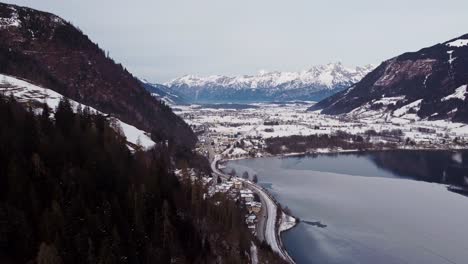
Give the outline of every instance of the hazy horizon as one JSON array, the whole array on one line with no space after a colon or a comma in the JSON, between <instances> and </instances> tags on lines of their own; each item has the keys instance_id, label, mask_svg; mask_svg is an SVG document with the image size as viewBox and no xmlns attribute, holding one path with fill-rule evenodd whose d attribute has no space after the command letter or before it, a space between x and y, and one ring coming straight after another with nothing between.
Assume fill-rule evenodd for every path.
<instances>
[{"instance_id":1,"label":"hazy horizon","mask_svg":"<svg viewBox=\"0 0 468 264\"><path fill-rule=\"evenodd\" d=\"M255 1L240 0L231 2L209 0L191 1L187 0L157 1L143 0L130 2L121 0L111 1L94 1L19 0L4 2L26 6L56 14L78 27L117 61L121 63L135 75L153 82L163 83L186 74L203 75L253 75L261 70L272 71L300 71L316 65L339 61L348 66L376 65L385 60L407 51L414 51L468 33L468 22L465 17L468 1L450 0L445 2L416 0L409 3L403 0L381 3L369 0L347 1L330 1L318 3L304 0L284 1L261 0Z\"/></svg>"}]
</instances>

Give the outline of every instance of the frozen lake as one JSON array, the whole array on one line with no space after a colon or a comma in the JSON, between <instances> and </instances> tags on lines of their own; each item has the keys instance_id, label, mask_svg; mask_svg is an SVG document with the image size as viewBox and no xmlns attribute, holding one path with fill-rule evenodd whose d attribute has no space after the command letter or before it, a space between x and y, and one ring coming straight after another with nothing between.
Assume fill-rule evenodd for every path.
<instances>
[{"instance_id":1,"label":"frozen lake","mask_svg":"<svg viewBox=\"0 0 468 264\"><path fill-rule=\"evenodd\" d=\"M299 263L416 263L468 263L468 197L447 190L446 184L462 184L468 172L465 168L468 164L468 152L428 151L392 151L361 154L321 155L314 157L265 158L233 161L228 163L228 170L234 168L240 176L246 170L250 175L257 174L262 185L268 188L283 205L289 207L294 215L305 221L283 235L283 241L290 255ZM323 225L309 224L318 221Z\"/></svg>"}]
</instances>

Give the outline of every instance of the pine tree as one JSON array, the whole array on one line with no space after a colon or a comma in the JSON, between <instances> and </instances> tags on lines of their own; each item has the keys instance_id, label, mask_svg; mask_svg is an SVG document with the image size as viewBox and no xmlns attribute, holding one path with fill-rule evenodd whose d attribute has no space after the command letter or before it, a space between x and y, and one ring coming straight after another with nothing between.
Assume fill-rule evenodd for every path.
<instances>
[{"instance_id":1,"label":"pine tree","mask_svg":"<svg viewBox=\"0 0 468 264\"><path fill-rule=\"evenodd\" d=\"M235 175L237 174L235 169L232 169L229 175L233 177L237 176Z\"/></svg>"},{"instance_id":2,"label":"pine tree","mask_svg":"<svg viewBox=\"0 0 468 264\"><path fill-rule=\"evenodd\" d=\"M257 174L254 174L252 181L255 183L258 183L258 178Z\"/></svg>"},{"instance_id":3,"label":"pine tree","mask_svg":"<svg viewBox=\"0 0 468 264\"><path fill-rule=\"evenodd\" d=\"M74 115L71 103L67 98L63 98L59 103L55 112L55 116L56 124L64 135L68 135L69 134L74 122Z\"/></svg>"},{"instance_id":4,"label":"pine tree","mask_svg":"<svg viewBox=\"0 0 468 264\"><path fill-rule=\"evenodd\" d=\"M53 244L48 244L43 242L40 246L38 254L36 259L37 263L38 264L62 264L63 262L61 257L60 257L56 248Z\"/></svg>"}]
</instances>

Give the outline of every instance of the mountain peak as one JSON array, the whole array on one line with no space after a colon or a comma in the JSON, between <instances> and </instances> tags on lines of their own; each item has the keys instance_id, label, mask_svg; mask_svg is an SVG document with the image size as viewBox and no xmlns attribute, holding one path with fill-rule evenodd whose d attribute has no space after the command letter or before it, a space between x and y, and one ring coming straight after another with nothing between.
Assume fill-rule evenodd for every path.
<instances>
[{"instance_id":1,"label":"mountain peak","mask_svg":"<svg viewBox=\"0 0 468 264\"><path fill-rule=\"evenodd\" d=\"M65 20L53 14L45 12L39 11L26 7L8 4L0 3L0 29L5 30L11 28L19 28L24 27L31 31L31 34L34 34L34 29L38 29L35 27L30 26L39 22L34 19L40 17L41 26L47 25L52 28L55 28L67 24Z\"/></svg>"},{"instance_id":2,"label":"mountain peak","mask_svg":"<svg viewBox=\"0 0 468 264\"><path fill-rule=\"evenodd\" d=\"M468 122L468 106L465 94L468 81L468 34L460 37L413 52L408 52L384 62L359 82L346 90L338 93L316 104L311 110L322 109L322 113L329 114L344 114L355 115L363 113L367 115L373 113L377 115L392 114L399 108L411 110L411 114L421 119L449 119L453 121ZM393 98L391 104L389 99L383 100L382 98ZM396 111L400 117L402 111Z\"/></svg>"},{"instance_id":3,"label":"mountain peak","mask_svg":"<svg viewBox=\"0 0 468 264\"><path fill-rule=\"evenodd\" d=\"M94 108L105 113L111 113L115 117L142 130L151 132L161 140L174 140L174 143L191 147L196 143L196 137L188 125L179 117L172 113L168 107L147 93L143 88L140 82L122 66L106 55L104 51L77 28L55 15L25 7L0 3L0 54L1 62L0 73L22 79L39 86L46 87L59 93L68 98Z\"/></svg>"},{"instance_id":4,"label":"mountain peak","mask_svg":"<svg viewBox=\"0 0 468 264\"><path fill-rule=\"evenodd\" d=\"M255 75L224 76L222 75L200 76L196 75L185 75L164 84L174 92L192 102L237 102L276 101L299 100L317 100L348 87L362 79L365 75L373 69L373 66L351 67L346 67L340 62L337 62L314 66L306 70L295 72L270 71L262 70Z\"/></svg>"},{"instance_id":5,"label":"mountain peak","mask_svg":"<svg viewBox=\"0 0 468 264\"><path fill-rule=\"evenodd\" d=\"M314 66L307 70L296 72L269 71L263 70L259 71L257 75L228 76L218 75L205 76L191 75L185 75L168 82L164 84L170 87L186 86L195 88L208 87L243 89L254 88L269 89L281 86L285 89L294 89L309 86L321 86L332 89L334 85L341 84L350 84L358 81L371 70L371 66L355 67L346 67L340 62Z\"/></svg>"}]
</instances>

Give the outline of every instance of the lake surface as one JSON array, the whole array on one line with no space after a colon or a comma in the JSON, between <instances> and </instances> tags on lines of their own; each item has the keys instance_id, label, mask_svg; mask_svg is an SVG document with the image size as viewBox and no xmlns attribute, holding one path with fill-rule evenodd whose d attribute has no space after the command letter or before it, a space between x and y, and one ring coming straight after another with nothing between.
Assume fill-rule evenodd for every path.
<instances>
[{"instance_id":1,"label":"lake surface","mask_svg":"<svg viewBox=\"0 0 468 264\"><path fill-rule=\"evenodd\" d=\"M282 238L286 248L292 257L299 263L362 263L366 264L383 263L435 263L468 263L468 197L447 190L447 184L463 184L468 173L468 152L430 151L390 151L359 154L320 155L313 157L264 158L232 161L227 164L227 170L234 168L240 176L246 170L250 175L257 174L261 185L265 186L284 206L288 206L295 216L304 221L291 230L283 233ZM319 221L320 225L312 223Z\"/></svg>"}]
</instances>

